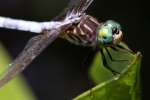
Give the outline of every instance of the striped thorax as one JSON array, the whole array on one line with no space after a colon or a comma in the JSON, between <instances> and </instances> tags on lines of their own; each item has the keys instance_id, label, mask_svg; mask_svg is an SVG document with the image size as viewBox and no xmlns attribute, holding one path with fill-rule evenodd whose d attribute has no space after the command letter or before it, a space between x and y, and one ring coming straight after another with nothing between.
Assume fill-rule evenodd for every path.
<instances>
[{"instance_id":1,"label":"striped thorax","mask_svg":"<svg viewBox=\"0 0 150 100\"><path fill-rule=\"evenodd\" d=\"M109 20L103 23L104 22L98 22L94 17L87 15L83 15L80 22L75 24L71 27L65 31L65 33L60 36L65 39L66 39L71 42L78 45L89 46L96 46L100 47L114 45L118 44L121 41L122 37L122 33L120 25L116 22L111 20Z\"/></svg>"},{"instance_id":2,"label":"striped thorax","mask_svg":"<svg viewBox=\"0 0 150 100\"><path fill-rule=\"evenodd\" d=\"M87 15L83 15L85 16L82 16L81 21L79 23L72 25L72 27L67 30L61 37L66 39L71 42L78 45L88 46L92 46L95 45L97 34L97 32L96 31L98 26L100 26L100 24L96 19L91 16Z\"/></svg>"}]
</instances>

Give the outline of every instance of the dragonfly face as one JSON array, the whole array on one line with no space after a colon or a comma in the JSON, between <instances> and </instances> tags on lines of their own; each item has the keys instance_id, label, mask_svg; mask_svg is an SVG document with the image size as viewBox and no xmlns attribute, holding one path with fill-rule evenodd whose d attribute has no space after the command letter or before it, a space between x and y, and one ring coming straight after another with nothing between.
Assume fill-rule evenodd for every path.
<instances>
[{"instance_id":1,"label":"dragonfly face","mask_svg":"<svg viewBox=\"0 0 150 100\"><path fill-rule=\"evenodd\" d=\"M109 20L107 21L100 26L98 27L97 32L97 40L98 44L106 46L109 45L115 45L119 43L121 41L123 33L122 35L122 33L120 25L116 22L111 20Z\"/></svg>"}]
</instances>

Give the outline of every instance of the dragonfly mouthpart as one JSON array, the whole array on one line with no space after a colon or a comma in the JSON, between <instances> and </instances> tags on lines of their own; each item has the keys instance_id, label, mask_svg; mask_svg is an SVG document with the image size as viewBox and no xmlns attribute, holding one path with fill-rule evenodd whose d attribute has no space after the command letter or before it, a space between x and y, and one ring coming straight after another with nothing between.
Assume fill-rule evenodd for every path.
<instances>
[{"instance_id":1,"label":"dragonfly mouthpart","mask_svg":"<svg viewBox=\"0 0 150 100\"><path fill-rule=\"evenodd\" d=\"M122 31L120 30L118 34L114 34L113 37L113 43L114 45L118 44L122 41L123 35Z\"/></svg>"}]
</instances>

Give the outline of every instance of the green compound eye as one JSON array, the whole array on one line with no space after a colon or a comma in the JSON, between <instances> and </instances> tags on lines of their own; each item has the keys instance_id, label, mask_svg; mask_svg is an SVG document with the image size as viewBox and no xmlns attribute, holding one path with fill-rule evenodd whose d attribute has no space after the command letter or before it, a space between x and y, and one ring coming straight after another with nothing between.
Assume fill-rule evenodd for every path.
<instances>
[{"instance_id":1,"label":"green compound eye","mask_svg":"<svg viewBox=\"0 0 150 100\"><path fill-rule=\"evenodd\" d=\"M98 41L102 44L107 44L112 42L112 32L110 28L108 27L110 26L101 26L98 30Z\"/></svg>"},{"instance_id":2,"label":"green compound eye","mask_svg":"<svg viewBox=\"0 0 150 100\"><path fill-rule=\"evenodd\" d=\"M114 44L118 44L116 43L120 42L122 35L120 24L117 23L117 22L110 20L109 20L104 23L104 24L99 27L98 26L97 32L98 36L97 40L98 44L107 45Z\"/></svg>"}]
</instances>

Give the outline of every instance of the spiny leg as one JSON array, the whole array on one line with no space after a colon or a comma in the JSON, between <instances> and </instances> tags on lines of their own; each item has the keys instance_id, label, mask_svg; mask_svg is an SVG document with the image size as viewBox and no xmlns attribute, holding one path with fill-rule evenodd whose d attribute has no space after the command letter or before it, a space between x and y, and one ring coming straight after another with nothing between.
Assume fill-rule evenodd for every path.
<instances>
[{"instance_id":1,"label":"spiny leg","mask_svg":"<svg viewBox=\"0 0 150 100\"><path fill-rule=\"evenodd\" d=\"M90 95L90 100L94 100L94 96L92 88L88 91L90 91L89 97Z\"/></svg>"},{"instance_id":2,"label":"spiny leg","mask_svg":"<svg viewBox=\"0 0 150 100\"><path fill-rule=\"evenodd\" d=\"M108 64L106 60L106 59L103 49L100 49L102 56L103 65L109 70L111 71L113 75L115 75L120 74L120 73L111 68Z\"/></svg>"},{"instance_id":3,"label":"spiny leg","mask_svg":"<svg viewBox=\"0 0 150 100\"><path fill-rule=\"evenodd\" d=\"M111 46L111 50L112 49L115 51L127 52L134 53L133 51L128 48L125 47L120 45L116 45L115 47L113 46Z\"/></svg>"},{"instance_id":4,"label":"spiny leg","mask_svg":"<svg viewBox=\"0 0 150 100\"><path fill-rule=\"evenodd\" d=\"M122 62L127 61L129 60L121 59L114 59L108 49L109 48L105 48L106 52L107 53L109 57L112 62L119 62L122 61L120 62L124 61Z\"/></svg>"}]
</instances>

